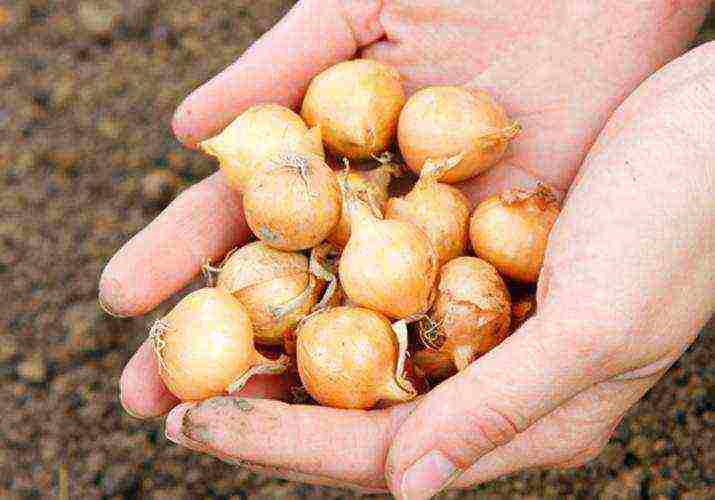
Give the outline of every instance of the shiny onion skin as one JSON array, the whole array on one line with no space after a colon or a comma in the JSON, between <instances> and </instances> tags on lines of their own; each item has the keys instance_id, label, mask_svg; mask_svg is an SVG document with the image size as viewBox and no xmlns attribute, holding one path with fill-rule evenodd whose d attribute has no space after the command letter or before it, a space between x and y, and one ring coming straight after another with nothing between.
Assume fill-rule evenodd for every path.
<instances>
[{"instance_id":1,"label":"shiny onion skin","mask_svg":"<svg viewBox=\"0 0 715 500\"><path fill-rule=\"evenodd\" d=\"M454 183L471 178L493 166L503 157L508 145L520 132L520 126L508 117L503 108L483 90L471 90L457 86L435 86L425 88L412 95L405 105L400 116L397 135L400 150L407 164L418 176L428 158L434 161L457 160L457 165L440 180L446 183Z\"/></svg>"},{"instance_id":2,"label":"shiny onion skin","mask_svg":"<svg viewBox=\"0 0 715 500\"><path fill-rule=\"evenodd\" d=\"M559 214L559 205L547 187L540 186L534 190L513 189L489 198L478 205L471 216L470 225L470 238L473 250L477 256L491 263L505 277L523 283L533 283L537 282L543 262L550 231Z\"/></svg>"},{"instance_id":3,"label":"shiny onion skin","mask_svg":"<svg viewBox=\"0 0 715 500\"><path fill-rule=\"evenodd\" d=\"M277 360L267 359L257 352L254 346L251 321L244 307L227 292L216 288L203 288L186 296L164 317L153 324L150 334L159 367L159 374L169 390L182 401L195 401L239 390L251 376L261 373L280 373L285 370L287 358L282 357Z\"/></svg>"},{"instance_id":4,"label":"shiny onion skin","mask_svg":"<svg viewBox=\"0 0 715 500\"><path fill-rule=\"evenodd\" d=\"M394 69L382 63L366 59L357 59L339 63L327 69L318 75L311 81L303 101L301 115L309 126L321 125L323 140L328 150L337 157L345 157L353 161L366 160L387 150L394 140L400 111L405 102L405 96L399 73Z\"/></svg>"},{"instance_id":5,"label":"shiny onion skin","mask_svg":"<svg viewBox=\"0 0 715 500\"><path fill-rule=\"evenodd\" d=\"M253 326L256 342L262 345L282 345L284 336L289 331L295 328L299 321L311 312L318 301L324 286L309 272L309 259L300 253L283 251L271 247L260 241L256 241L239 248L228 256L222 264L217 277L217 287L230 293L245 306Z\"/></svg>"},{"instance_id":6,"label":"shiny onion skin","mask_svg":"<svg viewBox=\"0 0 715 500\"><path fill-rule=\"evenodd\" d=\"M450 164L444 165L432 164L432 168L426 167L412 190L405 197L392 198L388 201L385 215L386 219L399 220L411 223L423 230L428 237L438 255L440 266L453 259L464 254L467 246L470 211L469 200L458 188L439 182L439 178L449 172Z\"/></svg>"},{"instance_id":7,"label":"shiny onion skin","mask_svg":"<svg viewBox=\"0 0 715 500\"><path fill-rule=\"evenodd\" d=\"M511 299L505 283L491 264L475 257L459 257L449 262L441 268L437 290L437 295L433 308L429 313L428 328L421 331L421 338L425 344L451 356L458 370L462 370L478 356L492 349L508 336L511 317Z\"/></svg>"},{"instance_id":8,"label":"shiny onion skin","mask_svg":"<svg viewBox=\"0 0 715 500\"><path fill-rule=\"evenodd\" d=\"M244 211L247 223L255 235L268 245L282 250L293 251L308 249L322 242L334 228L340 218L342 199L340 186L336 174L324 161L314 156L303 156L292 154L280 154L267 161L272 164L253 175L246 188L243 199Z\"/></svg>"},{"instance_id":9,"label":"shiny onion skin","mask_svg":"<svg viewBox=\"0 0 715 500\"><path fill-rule=\"evenodd\" d=\"M354 170L347 167L339 172L338 176L341 183L341 188L344 186L349 187L356 196L367 204L377 218L382 218L385 207L389 197L388 190L391 179L395 176L401 175L400 166L386 161L378 167L371 170L363 171ZM327 238L331 243L343 248L348 242L350 235L350 224L347 210L342 210L340 219L334 230Z\"/></svg>"},{"instance_id":10,"label":"shiny onion skin","mask_svg":"<svg viewBox=\"0 0 715 500\"><path fill-rule=\"evenodd\" d=\"M411 383L404 378L403 373L407 337L405 329L404 345L400 346L398 338L389 321L383 315L365 308L341 306L317 312L306 319L297 330L297 362L299 374L306 390L317 401L325 406L348 409L369 409L380 403L387 404L408 401L416 396L416 392Z\"/></svg>"},{"instance_id":11,"label":"shiny onion skin","mask_svg":"<svg viewBox=\"0 0 715 500\"><path fill-rule=\"evenodd\" d=\"M343 251L339 265L339 278L345 294L353 303L379 312L391 318L412 321L422 316L430 307L434 299L434 287L438 271L438 256L427 236L423 231L411 223L394 220L381 220L375 217L365 203L348 194L345 198L346 209L350 211L351 233L350 239Z\"/></svg>"},{"instance_id":12,"label":"shiny onion skin","mask_svg":"<svg viewBox=\"0 0 715 500\"><path fill-rule=\"evenodd\" d=\"M415 372L433 383L442 381L457 373L452 357L449 353L429 348L424 348L413 353L410 359Z\"/></svg>"},{"instance_id":13,"label":"shiny onion skin","mask_svg":"<svg viewBox=\"0 0 715 500\"><path fill-rule=\"evenodd\" d=\"M286 107L275 104L260 104L252 107L242 113L219 134L200 143L201 150L219 160L221 169L235 189L242 192L253 174L267 164L264 162L278 152L289 152L305 155L315 155L323 159L324 155L320 126L309 129L299 115Z\"/></svg>"}]
</instances>

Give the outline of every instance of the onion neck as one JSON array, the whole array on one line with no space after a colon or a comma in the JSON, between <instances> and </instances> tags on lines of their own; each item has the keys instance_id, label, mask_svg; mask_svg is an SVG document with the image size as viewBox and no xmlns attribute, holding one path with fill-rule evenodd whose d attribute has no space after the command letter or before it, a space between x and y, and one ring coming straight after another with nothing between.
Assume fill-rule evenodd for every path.
<instances>
[{"instance_id":1,"label":"onion neck","mask_svg":"<svg viewBox=\"0 0 715 500\"><path fill-rule=\"evenodd\" d=\"M409 401L415 398L417 394L417 392L411 382L406 379L399 380L392 376L381 389L380 397L380 401L384 402L386 407L388 406Z\"/></svg>"},{"instance_id":2,"label":"onion neck","mask_svg":"<svg viewBox=\"0 0 715 500\"><path fill-rule=\"evenodd\" d=\"M226 389L226 392L230 394L240 391L251 378L256 375L269 374L280 374L286 371L291 362L286 355L281 355L278 359L274 360L265 357L258 352L254 350L254 352L251 366L240 376L233 381Z\"/></svg>"}]
</instances>

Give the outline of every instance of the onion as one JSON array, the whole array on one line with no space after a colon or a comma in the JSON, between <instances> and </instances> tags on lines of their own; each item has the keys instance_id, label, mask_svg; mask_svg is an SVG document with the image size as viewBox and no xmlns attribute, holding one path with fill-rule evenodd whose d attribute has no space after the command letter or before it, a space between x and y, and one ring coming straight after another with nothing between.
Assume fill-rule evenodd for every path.
<instances>
[{"instance_id":1,"label":"onion","mask_svg":"<svg viewBox=\"0 0 715 500\"><path fill-rule=\"evenodd\" d=\"M365 203L360 200L347 187L344 199L350 218L351 236L343 251L339 265L340 282L347 297L354 303L374 310L393 318L411 321L421 317L430 307L434 298L434 286L438 270L438 256L426 234L412 223L395 220L381 220L375 217Z\"/></svg>"},{"instance_id":2,"label":"onion","mask_svg":"<svg viewBox=\"0 0 715 500\"><path fill-rule=\"evenodd\" d=\"M458 164L442 178L442 182L453 183L473 177L494 165L503 157L509 142L517 136L521 129L516 122L509 120L503 108L484 91L454 86L426 87L412 95L405 105L400 116L397 135L400 149L407 164L418 175L428 158L439 162L455 158Z\"/></svg>"},{"instance_id":3,"label":"onion","mask_svg":"<svg viewBox=\"0 0 715 500\"><path fill-rule=\"evenodd\" d=\"M337 408L368 409L380 402L388 404L407 401L415 397L416 391L403 375L407 344L407 331L403 322L396 322L394 331L387 319L379 313L368 309L351 307L337 307L315 313L302 322L297 331L297 361L300 377L308 393L321 404Z\"/></svg>"},{"instance_id":4,"label":"onion","mask_svg":"<svg viewBox=\"0 0 715 500\"><path fill-rule=\"evenodd\" d=\"M250 178L257 170L266 165L265 161L278 152L292 152L305 155L314 155L324 158L320 127L308 128L299 115L287 108L276 104L264 104L251 107L240 115L219 134L200 143L199 147L206 153L218 158L222 170L235 188L243 192Z\"/></svg>"},{"instance_id":5,"label":"onion","mask_svg":"<svg viewBox=\"0 0 715 500\"><path fill-rule=\"evenodd\" d=\"M160 376L170 391L178 398L184 401L195 401L240 390L249 378L257 374L280 373L286 369L287 359L284 355L277 360L267 359L257 352L254 346L252 325L246 309L226 291L216 288L204 288L190 294L183 299L164 317L153 324L150 333L158 363Z\"/></svg>"},{"instance_id":6,"label":"onion","mask_svg":"<svg viewBox=\"0 0 715 500\"><path fill-rule=\"evenodd\" d=\"M449 353L429 348L427 348L414 352L411 357L411 361L415 371L423 377L432 382L439 382L457 373L453 360Z\"/></svg>"},{"instance_id":7,"label":"onion","mask_svg":"<svg viewBox=\"0 0 715 500\"><path fill-rule=\"evenodd\" d=\"M437 253L441 265L465 253L467 243L470 207L467 197L457 188L437 181L442 176L449 172L454 162L435 163L429 160L415 186L406 196L399 198L392 198L388 201L385 216L388 219L400 220L414 224L425 232Z\"/></svg>"},{"instance_id":8,"label":"onion","mask_svg":"<svg viewBox=\"0 0 715 500\"><path fill-rule=\"evenodd\" d=\"M392 177L401 175L402 171L398 165L391 162L391 155L385 154L380 161L381 165L377 168L366 171L358 171L347 167L338 173L341 187L349 187L357 198L365 202L377 218L382 218L389 195L388 190ZM347 210L342 210L339 222L327 239L339 247L344 247L348 242L350 235L350 226Z\"/></svg>"},{"instance_id":9,"label":"onion","mask_svg":"<svg viewBox=\"0 0 715 500\"><path fill-rule=\"evenodd\" d=\"M405 96L398 71L384 64L364 58L340 63L324 71L315 77L310 84L303 101L301 113L306 122L311 126L321 125L323 139L329 151L335 155L346 157L352 160L365 160L388 149L394 140L400 111L405 102Z\"/></svg>"},{"instance_id":10,"label":"onion","mask_svg":"<svg viewBox=\"0 0 715 500\"><path fill-rule=\"evenodd\" d=\"M544 185L532 191L514 189L489 198L477 206L470 220L470 238L475 254L494 265L503 276L525 283L536 283L541 269L550 231L558 216L559 207L555 198Z\"/></svg>"},{"instance_id":11,"label":"onion","mask_svg":"<svg viewBox=\"0 0 715 500\"><path fill-rule=\"evenodd\" d=\"M217 287L230 293L244 305L252 323L256 342L263 345L281 345L286 332L295 328L299 321L309 313L318 301L323 287L313 274L309 273L309 261L304 255L271 248L263 242L257 241L248 244L230 254L223 263L218 273Z\"/></svg>"},{"instance_id":12,"label":"onion","mask_svg":"<svg viewBox=\"0 0 715 500\"><path fill-rule=\"evenodd\" d=\"M247 223L256 236L270 246L284 250L296 251L310 248L321 242L334 228L339 220L341 208L341 190L336 174L319 157L291 154L280 154L268 161L269 166L253 175L246 188L243 199L244 210Z\"/></svg>"},{"instance_id":13,"label":"onion","mask_svg":"<svg viewBox=\"0 0 715 500\"><path fill-rule=\"evenodd\" d=\"M490 350L502 341L508 335L511 316L511 301L507 287L495 268L483 260L473 257L460 257L449 262L441 269L436 300L427 320L422 323L421 338L424 344L450 354L458 370L462 370L478 356Z\"/></svg>"},{"instance_id":14,"label":"onion","mask_svg":"<svg viewBox=\"0 0 715 500\"><path fill-rule=\"evenodd\" d=\"M537 305L535 295L533 294L528 294L513 301L512 306L512 310L511 331L514 332L528 319L535 314Z\"/></svg>"}]
</instances>

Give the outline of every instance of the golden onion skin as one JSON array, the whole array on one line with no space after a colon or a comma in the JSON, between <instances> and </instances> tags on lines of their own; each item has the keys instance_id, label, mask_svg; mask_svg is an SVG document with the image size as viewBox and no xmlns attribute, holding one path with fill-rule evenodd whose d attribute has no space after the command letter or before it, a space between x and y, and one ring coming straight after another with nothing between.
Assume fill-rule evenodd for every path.
<instances>
[{"instance_id":1,"label":"golden onion skin","mask_svg":"<svg viewBox=\"0 0 715 500\"><path fill-rule=\"evenodd\" d=\"M470 238L473 250L477 256L491 263L505 277L523 283L536 283L542 266L550 232L559 214L559 205L547 189L539 188L532 191L514 189L489 198L478 205L471 216L470 225Z\"/></svg>"},{"instance_id":2,"label":"golden onion skin","mask_svg":"<svg viewBox=\"0 0 715 500\"><path fill-rule=\"evenodd\" d=\"M405 95L399 73L394 69L382 63L366 59L357 59L343 62L329 68L318 75L311 81L303 101L301 115L309 126L321 125L323 140L328 150L337 157L345 157L353 161L366 160L387 150L394 140L400 111L405 103Z\"/></svg>"},{"instance_id":3,"label":"golden onion skin","mask_svg":"<svg viewBox=\"0 0 715 500\"><path fill-rule=\"evenodd\" d=\"M414 397L414 391L404 390L396 380L395 371L397 367L399 350L395 335L389 322L383 315L365 308L341 306L319 312L306 319L297 329L297 360L299 375L308 393L317 401L326 406L348 409L368 409L383 401L406 401Z\"/></svg>"}]
</instances>

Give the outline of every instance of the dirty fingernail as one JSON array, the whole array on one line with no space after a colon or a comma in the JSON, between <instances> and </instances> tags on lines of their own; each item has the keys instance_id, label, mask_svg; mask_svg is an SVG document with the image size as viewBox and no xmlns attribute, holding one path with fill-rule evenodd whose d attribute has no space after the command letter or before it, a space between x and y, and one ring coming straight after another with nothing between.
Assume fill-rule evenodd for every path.
<instances>
[{"instance_id":1,"label":"dirty fingernail","mask_svg":"<svg viewBox=\"0 0 715 500\"><path fill-rule=\"evenodd\" d=\"M165 426L165 432L166 438L175 443L181 444L182 434L182 428L185 415L187 411L196 406L196 403L182 403L174 408L167 416Z\"/></svg>"},{"instance_id":2,"label":"dirty fingernail","mask_svg":"<svg viewBox=\"0 0 715 500\"><path fill-rule=\"evenodd\" d=\"M461 472L456 466L439 451L433 450L425 455L414 463L405 473L401 481L400 494L401 500L427 500L446 488L454 481L458 478Z\"/></svg>"}]
</instances>

